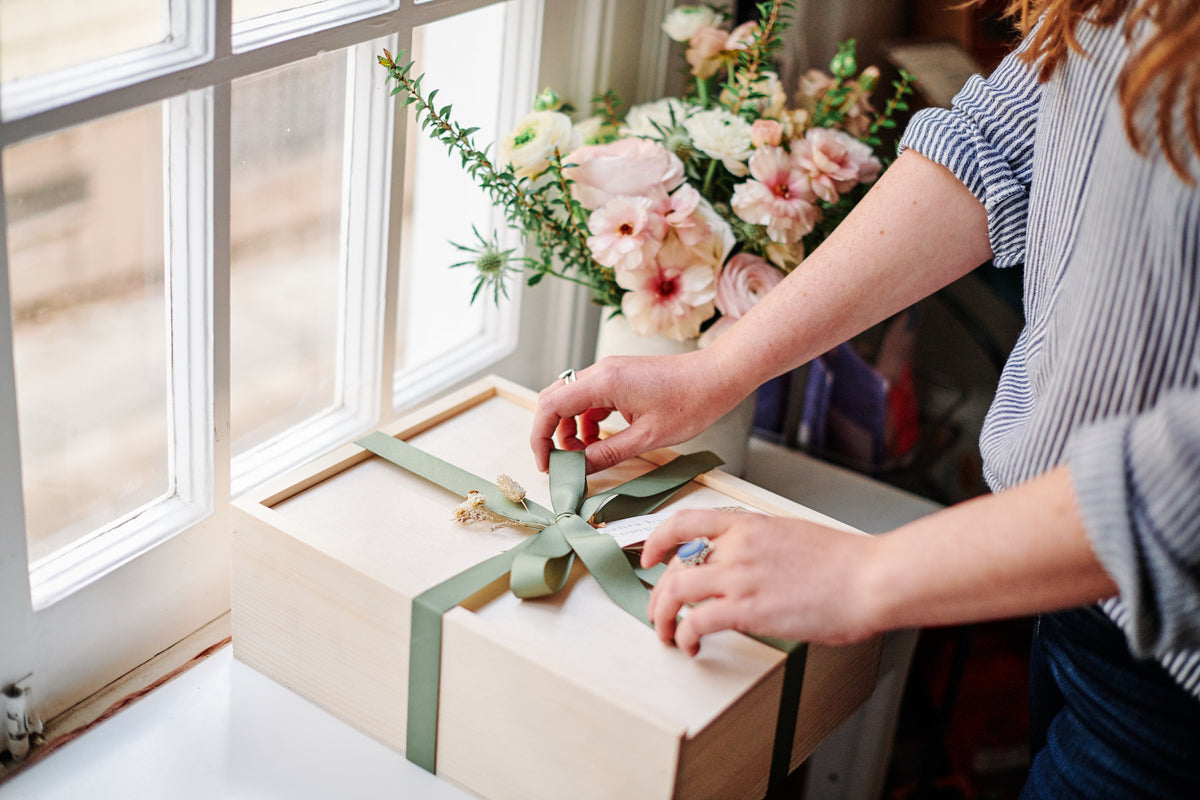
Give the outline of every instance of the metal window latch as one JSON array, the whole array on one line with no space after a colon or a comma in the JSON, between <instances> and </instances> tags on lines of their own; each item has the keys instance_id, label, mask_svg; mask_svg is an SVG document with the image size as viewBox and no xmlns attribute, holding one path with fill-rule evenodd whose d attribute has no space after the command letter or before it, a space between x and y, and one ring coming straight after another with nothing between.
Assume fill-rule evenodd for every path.
<instances>
[{"instance_id":1,"label":"metal window latch","mask_svg":"<svg viewBox=\"0 0 1200 800\"><path fill-rule=\"evenodd\" d=\"M0 697L0 709L2 713L0 721L0 754L7 751L14 761L19 761L27 755L31 745L31 737L41 734L43 726L40 720L30 712L30 697L32 690L30 683L31 675L27 675L17 681L4 687Z\"/></svg>"}]
</instances>

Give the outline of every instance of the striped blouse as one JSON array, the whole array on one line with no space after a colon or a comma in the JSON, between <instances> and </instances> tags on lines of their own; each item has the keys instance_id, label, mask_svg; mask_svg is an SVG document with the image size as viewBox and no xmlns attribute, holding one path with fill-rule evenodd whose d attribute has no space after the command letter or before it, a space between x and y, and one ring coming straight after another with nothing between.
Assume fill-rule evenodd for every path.
<instances>
[{"instance_id":1,"label":"striped blouse","mask_svg":"<svg viewBox=\"0 0 1200 800\"><path fill-rule=\"evenodd\" d=\"M948 109L926 109L915 116L900 143L949 168L985 206L996 266L1024 265L1024 328L1001 376L980 442L988 484L998 492L1065 462L1069 465L1090 543L1121 592L1101 607L1124 630L1135 654L1158 659L1181 686L1200 698L1200 185L1184 183L1166 161L1152 132L1146 156L1137 155L1127 140L1114 86L1129 51L1120 26L1102 27L1084 21L1076 32L1086 55L1072 52L1046 84L1037 83L1035 72L1011 55L986 79L972 77ZM1190 174L1200 177L1200 160L1188 151Z\"/></svg>"}]
</instances>

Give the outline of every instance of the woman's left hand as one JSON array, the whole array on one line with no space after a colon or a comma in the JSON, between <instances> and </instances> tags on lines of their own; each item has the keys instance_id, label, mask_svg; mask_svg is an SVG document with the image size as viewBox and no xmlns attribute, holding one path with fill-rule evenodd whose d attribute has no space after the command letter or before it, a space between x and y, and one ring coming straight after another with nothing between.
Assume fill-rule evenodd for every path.
<instances>
[{"instance_id":1,"label":"woman's left hand","mask_svg":"<svg viewBox=\"0 0 1200 800\"><path fill-rule=\"evenodd\" d=\"M702 536L712 541L712 550L704 562L690 567L673 558L650 596L648 615L663 642L674 642L689 655L697 655L702 635L728 629L806 641L841 644L862 640L877 632L872 624L871 597L865 586L866 569L874 549L872 537L843 531L802 520L726 511L687 510L676 513L647 539L642 556L643 567L658 563L681 543ZM691 606L682 620L677 619L682 608Z\"/></svg>"}]
</instances>

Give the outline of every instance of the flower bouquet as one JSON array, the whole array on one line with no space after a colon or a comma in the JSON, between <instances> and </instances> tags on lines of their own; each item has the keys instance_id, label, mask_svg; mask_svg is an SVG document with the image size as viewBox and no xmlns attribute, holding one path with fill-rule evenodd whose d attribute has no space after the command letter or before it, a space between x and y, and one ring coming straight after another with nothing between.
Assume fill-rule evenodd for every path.
<instances>
[{"instance_id":1,"label":"flower bouquet","mask_svg":"<svg viewBox=\"0 0 1200 800\"><path fill-rule=\"evenodd\" d=\"M662 24L665 34L684 45L692 80L688 92L626 109L611 91L592 99L591 114L575 120L574 109L550 89L540 93L533 109L499 145L494 158L473 143L474 130L451 119L451 106L435 105L437 90L425 92L410 63L399 65L387 50L380 60L424 131L461 157L463 167L534 248L521 257L476 231L475 245L454 245L470 255L457 265L476 269L473 300L486 292L498 301L512 272L525 272L529 286L550 275L588 286L595 302L625 316L636 334L705 343L742 315L829 234L882 172L887 161L876 154L882 129L894 127L893 113L904 109L911 78L902 73L891 98L878 113L869 102L880 73L873 67L858 71L853 40L841 45L828 73L810 70L790 99L770 63L789 20L790 2L778 0L758 6L759 19L729 30L723 12L707 6L678 6Z\"/></svg>"}]
</instances>

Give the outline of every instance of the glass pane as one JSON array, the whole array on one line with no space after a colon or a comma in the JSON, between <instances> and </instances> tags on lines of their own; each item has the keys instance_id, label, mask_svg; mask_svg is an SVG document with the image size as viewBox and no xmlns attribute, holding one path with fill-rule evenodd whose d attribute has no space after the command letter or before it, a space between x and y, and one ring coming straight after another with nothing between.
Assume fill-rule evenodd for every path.
<instances>
[{"instance_id":1,"label":"glass pane","mask_svg":"<svg viewBox=\"0 0 1200 800\"><path fill-rule=\"evenodd\" d=\"M339 51L235 81L232 96L232 221L231 419L234 453L240 453L335 404L339 308L341 295L340 242L343 143L346 97L346 51Z\"/></svg>"},{"instance_id":2,"label":"glass pane","mask_svg":"<svg viewBox=\"0 0 1200 800\"><path fill-rule=\"evenodd\" d=\"M167 3L162 0L104 0L100 2L80 2L76 0L0 0L0 76L5 82L69 68L164 41L168 33Z\"/></svg>"},{"instance_id":3,"label":"glass pane","mask_svg":"<svg viewBox=\"0 0 1200 800\"><path fill-rule=\"evenodd\" d=\"M473 224L486 237L504 218L493 211L486 195L465 175L458 157L450 157L442 144L430 140L410 119L407 147L400 310L401 317L398 325L397 370L410 369L435 360L483 332L485 306L492 302L489 295L469 304L474 276L469 268L449 269L448 265L462 261L465 255L450 243L474 244ZM507 3L501 3L415 28L413 38L414 71L425 72L424 91L438 90L437 105L453 104L453 119L467 127L479 127L473 138L479 147L499 140L502 88L503 30ZM470 42L470 59L463 59L463 42Z\"/></svg>"},{"instance_id":4,"label":"glass pane","mask_svg":"<svg viewBox=\"0 0 1200 800\"><path fill-rule=\"evenodd\" d=\"M235 23L280 12L318 4L321 0L257 0L233 0L233 16ZM352 0L326 0L322 5L335 7L348 4Z\"/></svg>"},{"instance_id":5,"label":"glass pane","mask_svg":"<svg viewBox=\"0 0 1200 800\"><path fill-rule=\"evenodd\" d=\"M33 562L169 492L167 350L163 230L163 110L158 104L89 123L9 148L3 154L19 421L30 558Z\"/></svg>"}]
</instances>

